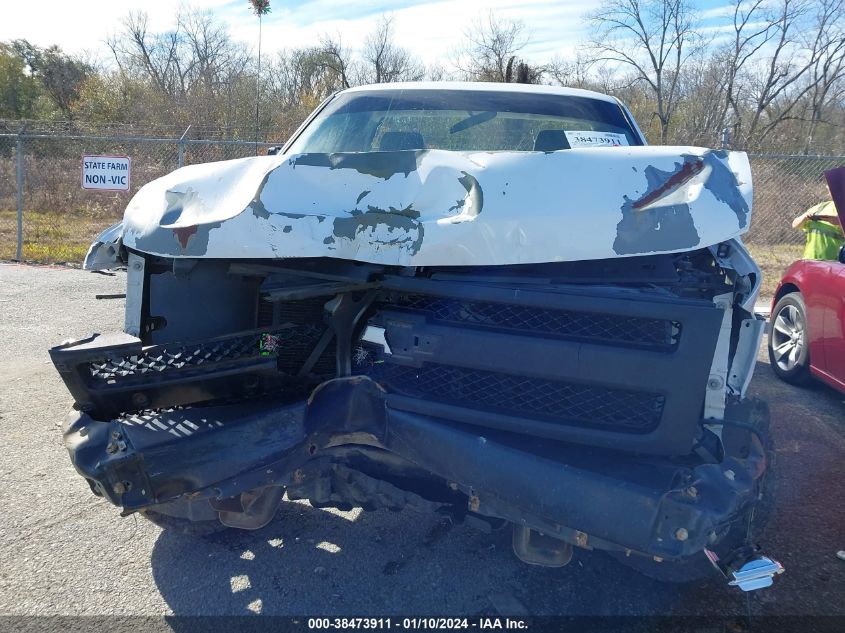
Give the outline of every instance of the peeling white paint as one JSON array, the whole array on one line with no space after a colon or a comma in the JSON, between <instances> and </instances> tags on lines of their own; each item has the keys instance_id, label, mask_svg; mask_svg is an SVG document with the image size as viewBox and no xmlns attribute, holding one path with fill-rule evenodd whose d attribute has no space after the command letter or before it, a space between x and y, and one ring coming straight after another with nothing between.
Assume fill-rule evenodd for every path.
<instances>
[{"instance_id":1,"label":"peeling white paint","mask_svg":"<svg viewBox=\"0 0 845 633\"><path fill-rule=\"evenodd\" d=\"M750 166L744 153L726 153L691 147L618 147L573 149L554 152L470 152L430 151L258 157L184 167L143 187L131 201L124 216L123 243L142 252L171 257L257 258L332 257L401 266L456 265L494 265L599 259L632 255L692 250L725 241L744 233L749 225L752 194ZM666 178L691 162L704 164L684 182L661 192L653 174ZM617 252L620 233L634 226L636 237L626 236L625 252ZM689 229L675 236L679 213ZM635 202L656 191L656 195L639 209ZM623 223L623 207L627 204L631 216ZM372 158L379 165L366 167Z\"/></svg>"}]
</instances>

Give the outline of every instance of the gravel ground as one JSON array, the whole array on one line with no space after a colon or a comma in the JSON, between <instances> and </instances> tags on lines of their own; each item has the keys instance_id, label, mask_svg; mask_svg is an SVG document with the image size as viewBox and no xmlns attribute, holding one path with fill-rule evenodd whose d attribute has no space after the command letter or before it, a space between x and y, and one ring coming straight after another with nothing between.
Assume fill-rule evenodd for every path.
<instances>
[{"instance_id":1,"label":"gravel ground","mask_svg":"<svg viewBox=\"0 0 845 633\"><path fill-rule=\"evenodd\" d=\"M599 552L579 552L570 566L556 570L525 566L511 554L509 531L487 534L408 511L363 513L319 510L302 503L284 503L275 520L262 530L202 540L172 535L137 517L120 518L116 509L93 495L71 466L61 442L60 425L71 402L48 358L46 348L65 339L121 328L122 300L94 300L94 293L122 293L125 276L101 276L70 269L0 264L0 444L2 448L0 502L0 615L78 615L349 614L439 614L744 615L749 608L754 615L845 614L845 562L836 559L836 550L845 548L843 525L845 502L845 399L827 388L795 389L776 380L762 353L751 390L769 400L777 451L777 511L760 541L788 570L771 589L746 597L717 579L693 585L665 585L642 577Z\"/></svg>"}]
</instances>

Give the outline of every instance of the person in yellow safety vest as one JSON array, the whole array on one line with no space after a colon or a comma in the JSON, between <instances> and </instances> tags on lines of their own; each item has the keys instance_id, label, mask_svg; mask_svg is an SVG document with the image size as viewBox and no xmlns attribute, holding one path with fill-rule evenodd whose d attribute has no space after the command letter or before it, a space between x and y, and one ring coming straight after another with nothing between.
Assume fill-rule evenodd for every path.
<instances>
[{"instance_id":1,"label":"person in yellow safety vest","mask_svg":"<svg viewBox=\"0 0 845 633\"><path fill-rule=\"evenodd\" d=\"M803 259L823 260L833 261L837 260L840 249L845 242L845 236L832 200L815 205L794 219L792 224L793 228L802 229L806 234L807 241L803 255Z\"/></svg>"}]
</instances>

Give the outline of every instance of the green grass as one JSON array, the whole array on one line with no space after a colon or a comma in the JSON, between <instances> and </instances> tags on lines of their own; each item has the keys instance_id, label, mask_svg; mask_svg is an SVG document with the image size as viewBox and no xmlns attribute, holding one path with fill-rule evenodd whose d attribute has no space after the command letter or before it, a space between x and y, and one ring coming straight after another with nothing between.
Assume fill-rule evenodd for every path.
<instances>
[{"instance_id":1,"label":"green grass","mask_svg":"<svg viewBox=\"0 0 845 633\"><path fill-rule=\"evenodd\" d=\"M84 212L46 213L34 211L25 211L23 219L24 232L23 239L23 260L28 262L49 263L65 263L80 264L93 240L101 231L118 220L100 214ZM17 228L17 215L15 210L0 210L0 259L13 259L16 254Z\"/></svg>"},{"instance_id":2,"label":"green grass","mask_svg":"<svg viewBox=\"0 0 845 633\"><path fill-rule=\"evenodd\" d=\"M801 258L804 248L803 244L745 244L761 269L763 277L760 296L767 299L773 296L776 287L785 269L794 261Z\"/></svg>"}]
</instances>

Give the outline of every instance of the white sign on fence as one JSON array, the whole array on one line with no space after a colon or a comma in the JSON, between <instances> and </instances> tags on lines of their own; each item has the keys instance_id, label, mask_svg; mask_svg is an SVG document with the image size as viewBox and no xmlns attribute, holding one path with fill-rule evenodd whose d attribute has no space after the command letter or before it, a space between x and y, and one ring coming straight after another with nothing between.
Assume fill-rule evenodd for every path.
<instances>
[{"instance_id":1,"label":"white sign on fence","mask_svg":"<svg viewBox=\"0 0 845 633\"><path fill-rule=\"evenodd\" d=\"M128 191L130 187L130 171L131 159L127 156L93 155L82 155L81 182L83 189L107 191Z\"/></svg>"}]
</instances>

